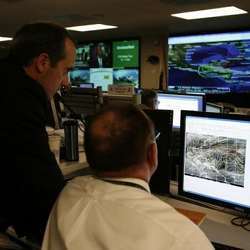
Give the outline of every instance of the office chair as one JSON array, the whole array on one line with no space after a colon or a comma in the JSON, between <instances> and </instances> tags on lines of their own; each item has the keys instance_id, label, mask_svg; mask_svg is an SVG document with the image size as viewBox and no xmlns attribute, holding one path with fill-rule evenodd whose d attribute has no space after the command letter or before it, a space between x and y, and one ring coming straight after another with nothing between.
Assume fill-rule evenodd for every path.
<instances>
[{"instance_id":1,"label":"office chair","mask_svg":"<svg viewBox=\"0 0 250 250\"><path fill-rule=\"evenodd\" d=\"M17 236L13 229L11 228L7 228L9 229L4 232L0 232L0 250L40 250L41 246L40 246L36 243L32 242L24 237L21 238Z\"/></svg>"},{"instance_id":2,"label":"office chair","mask_svg":"<svg viewBox=\"0 0 250 250\"><path fill-rule=\"evenodd\" d=\"M101 107L103 103L102 92L101 87L96 87L98 88L73 88L68 91L64 93L62 93L62 98L66 114L67 113L72 113L83 116L84 117L95 114Z\"/></svg>"},{"instance_id":3,"label":"office chair","mask_svg":"<svg viewBox=\"0 0 250 250\"><path fill-rule=\"evenodd\" d=\"M55 94L54 99L54 106L57 114L58 120L59 128L63 128L63 118L66 117L80 120L84 123L85 118L94 114L102 107L103 102L102 91L101 86L96 88L73 88L67 91L61 91L61 95L58 93Z\"/></svg>"}]
</instances>

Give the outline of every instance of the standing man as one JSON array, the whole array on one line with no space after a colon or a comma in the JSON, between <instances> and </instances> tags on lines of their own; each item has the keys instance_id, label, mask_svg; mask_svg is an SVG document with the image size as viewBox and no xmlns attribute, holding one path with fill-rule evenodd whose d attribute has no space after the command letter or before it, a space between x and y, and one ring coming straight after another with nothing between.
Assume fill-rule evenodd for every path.
<instances>
[{"instance_id":1,"label":"standing man","mask_svg":"<svg viewBox=\"0 0 250 250\"><path fill-rule=\"evenodd\" d=\"M13 226L18 235L27 237L41 242L49 213L54 202L64 185L64 179L53 154L49 149L48 138L45 128L48 119L49 101L60 87L68 85L68 71L72 68L75 58L75 43L71 36L63 27L49 23L34 23L23 26L15 35L11 45L8 59L0 62L1 87L0 96L1 117L0 130L0 148L1 152L0 175L0 196L1 200L0 213L0 229L4 230L9 226Z\"/></svg>"},{"instance_id":2,"label":"standing man","mask_svg":"<svg viewBox=\"0 0 250 250\"><path fill-rule=\"evenodd\" d=\"M105 109L95 116L85 130L85 150L88 163L94 172L94 176L84 176L73 179L63 190L54 206L50 216L41 250L77 250L88 249L101 250L105 249L134 250L181 250L185 249L194 250L209 250L213 248L210 242L199 228L169 205L151 194L148 183L157 166L157 148L153 125L147 116L141 110L130 104L121 107L117 106Z\"/></svg>"}]
</instances>

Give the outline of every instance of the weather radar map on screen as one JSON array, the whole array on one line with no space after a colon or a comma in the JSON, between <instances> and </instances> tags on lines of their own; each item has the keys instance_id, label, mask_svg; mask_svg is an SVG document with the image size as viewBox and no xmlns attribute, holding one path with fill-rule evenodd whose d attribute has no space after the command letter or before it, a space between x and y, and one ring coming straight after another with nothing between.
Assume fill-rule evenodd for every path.
<instances>
[{"instance_id":1,"label":"weather radar map on screen","mask_svg":"<svg viewBox=\"0 0 250 250\"><path fill-rule=\"evenodd\" d=\"M81 86L84 84L94 83L94 87L101 86L103 91L107 91L109 84L133 84L137 89L139 86L139 39L131 39L129 40L108 41L86 42L79 45L76 50L76 57L75 66L70 73L70 79L73 86Z\"/></svg>"},{"instance_id":2,"label":"weather radar map on screen","mask_svg":"<svg viewBox=\"0 0 250 250\"><path fill-rule=\"evenodd\" d=\"M250 32L233 32L231 33L210 34L202 35L185 36L175 37L169 37L168 42L168 87L170 91L179 92L219 93L234 92L250 92Z\"/></svg>"}]
</instances>

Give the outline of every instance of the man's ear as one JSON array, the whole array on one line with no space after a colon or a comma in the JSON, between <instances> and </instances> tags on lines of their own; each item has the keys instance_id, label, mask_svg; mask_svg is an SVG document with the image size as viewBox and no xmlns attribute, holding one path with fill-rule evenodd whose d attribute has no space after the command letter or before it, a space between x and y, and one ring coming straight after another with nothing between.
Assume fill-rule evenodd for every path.
<instances>
[{"instance_id":1,"label":"man's ear","mask_svg":"<svg viewBox=\"0 0 250 250\"><path fill-rule=\"evenodd\" d=\"M148 151L147 160L150 167L151 176L154 173L157 168L158 162L158 155L157 144L155 143L151 143L153 144L150 144Z\"/></svg>"},{"instance_id":2,"label":"man's ear","mask_svg":"<svg viewBox=\"0 0 250 250\"><path fill-rule=\"evenodd\" d=\"M34 59L34 62L36 69L39 73L43 73L47 71L47 70L50 66L50 61L49 57L47 53L41 53L39 56Z\"/></svg>"}]
</instances>

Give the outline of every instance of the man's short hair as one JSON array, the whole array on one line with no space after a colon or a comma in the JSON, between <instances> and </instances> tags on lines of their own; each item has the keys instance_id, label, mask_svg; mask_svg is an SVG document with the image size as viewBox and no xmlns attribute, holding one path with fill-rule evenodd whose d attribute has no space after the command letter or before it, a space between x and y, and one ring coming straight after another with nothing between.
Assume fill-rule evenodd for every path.
<instances>
[{"instance_id":1,"label":"man's short hair","mask_svg":"<svg viewBox=\"0 0 250 250\"><path fill-rule=\"evenodd\" d=\"M141 103L149 107L151 107L154 103L154 101L157 101L157 95L156 91L155 91L152 89L144 89L141 93Z\"/></svg>"},{"instance_id":2,"label":"man's short hair","mask_svg":"<svg viewBox=\"0 0 250 250\"><path fill-rule=\"evenodd\" d=\"M10 51L10 58L22 66L27 66L31 64L34 58L38 56L42 53L47 53L51 61L52 66L54 66L61 60L65 57L65 39L68 38L76 45L76 43L72 37L65 28L56 24L43 22L28 24L21 27L16 33L11 44Z\"/></svg>"},{"instance_id":3,"label":"man's short hair","mask_svg":"<svg viewBox=\"0 0 250 250\"><path fill-rule=\"evenodd\" d=\"M146 115L146 114L137 107L131 104L122 104L124 105L109 106L102 110L94 117L91 120L87 125L85 131L84 145L88 163L92 169L98 172L107 171L118 171L143 162L147 159L147 155L149 146L154 140L154 127L152 122Z\"/></svg>"}]
</instances>

